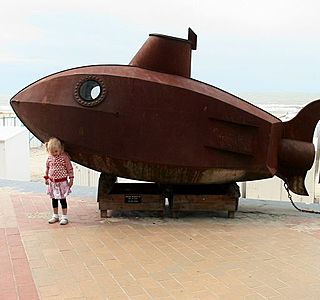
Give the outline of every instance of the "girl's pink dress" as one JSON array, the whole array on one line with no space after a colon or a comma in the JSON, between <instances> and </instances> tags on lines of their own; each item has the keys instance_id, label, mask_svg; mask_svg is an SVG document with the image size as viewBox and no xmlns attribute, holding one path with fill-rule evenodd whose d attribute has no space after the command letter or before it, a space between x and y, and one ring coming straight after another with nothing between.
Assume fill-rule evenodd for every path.
<instances>
[{"instance_id":1,"label":"girl's pink dress","mask_svg":"<svg viewBox=\"0 0 320 300\"><path fill-rule=\"evenodd\" d=\"M71 190L69 186L68 185L67 181L59 182L55 183L50 181L48 185L47 193L51 198L56 199L65 199L71 192Z\"/></svg>"},{"instance_id":2,"label":"girl's pink dress","mask_svg":"<svg viewBox=\"0 0 320 300\"><path fill-rule=\"evenodd\" d=\"M49 154L46 164L46 174L43 178L48 179L49 183L48 186L47 193L51 198L58 199L65 199L71 192L67 179L69 178L73 178L73 168L69 157L66 153L62 153L62 154L54 156Z\"/></svg>"}]
</instances>

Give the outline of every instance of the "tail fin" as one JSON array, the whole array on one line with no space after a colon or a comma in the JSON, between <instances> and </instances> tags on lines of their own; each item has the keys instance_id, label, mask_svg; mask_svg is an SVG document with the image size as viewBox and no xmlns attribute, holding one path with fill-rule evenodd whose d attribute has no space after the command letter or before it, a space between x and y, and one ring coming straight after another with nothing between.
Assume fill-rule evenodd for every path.
<instances>
[{"instance_id":1,"label":"tail fin","mask_svg":"<svg viewBox=\"0 0 320 300\"><path fill-rule=\"evenodd\" d=\"M320 100L317 100L306 105L292 120L284 123L284 131L283 138L280 144L279 157L279 166L276 175L281 178L287 183L290 190L299 195L308 195L304 182L307 171L311 168L314 160L315 152L313 141L314 130L320 118Z\"/></svg>"},{"instance_id":2,"label":"tail fin","mask_svg":"<svg viewBox=\"0 0 320 300\"><path fill-rule=\"evenodd\" d=\"M312 102L308 104L303 108L299 112L293 119L287 122L284 122L285 129L284 133L284 137L288 139L292 139L307 142L312 143L314 131L317 124L320 119L320 99Z\"/></svg>"}]
</instances>

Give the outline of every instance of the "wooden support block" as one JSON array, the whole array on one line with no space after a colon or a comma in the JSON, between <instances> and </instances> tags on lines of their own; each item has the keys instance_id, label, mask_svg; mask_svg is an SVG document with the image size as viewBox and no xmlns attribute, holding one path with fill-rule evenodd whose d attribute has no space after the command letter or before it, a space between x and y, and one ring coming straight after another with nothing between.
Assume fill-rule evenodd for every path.
<instances>
[{"instance_id":1,"label":"wooden support block","mask_svg":"<svg viewBox=\"0 0 320 300\"><path fill-rule=\"evenodd\" d=\"M99 206L100 210L112 210L131 211L135 210L140 211L162 211L164 208L164 200L161 195L135 194L111 194L106 197L102 199L99 199ZM133 198L135 200L130 200Z\"/></svg>"},{"instance_id":2,"label":"wooden support block","mask_svg":"<svg viewBox=\"0 0 320 300\"><path fill-rule=\"evenodd\" d=\"M236 202L237 202L235 198L231 198L227 196L207 195L174 195L173 199L173 203L172 210L189 211L195 210L197 211L201 210L206 211L219 211L224 210L228 211L235 210L236 206Z\"/></svg>"},{"instance_id":3,"label":"wooden support block","mask_svg":"<svg viewBox=\"0 0 320 300\"><path fill-rule=\"evenodd\" d=\"M158 185L151 183L114 183L111 189L106 189L101 186L104 182L99 182L98 196L99 208L101 212L101 217L110 217L110 211L150 211L161 212L161 214L164 214L165 206L165 200L160 190L159 189Z\"/></svg>"},{"instance_id":4,"label":"wooden support block","mask_svg":"<svg viewBox=\"0 0 320 300\"><path fill-rule=\"evenodd\" d=\"M230 212L229 216L230 217L235 216L231 212L235 212L237 210L238 202L238 198L228 196L220 195L174 195L173 197L172 210L177 212L182 211L225 211Z\"/></svg>"},{"instance_id":5,"label":"wooden support block","mask_svg":"<svg viewBox=\"0 0 320 300\"><path fill-rule=\"evenodd\" d=\"M206 212L223 211L227 212L229 218L234 218L235 212L238 208L239 190L237 184L229 184L224 186L220 185L216 187L215 186L205 187L201 186L195 187L191 187L188 194L182 194L180 187L173 189L173 195L171 203L171 210L173 213L173 215L178 215L179 212L188 211L201 211ZM210 194L206 193L210 192Z\"/></svg>"},{"instance_id":6,"label":"wooden support block","mask_svg":"<svg viewBox=\"0 0 320 300\"><path fill-rule=\"evenodd\" d=\"M180 212L193 211L203 211L207 212L220 211L227 211L228 217L233 218L238 206L238 200L240 195L239 188L236 183L213 185L180 185L160 186L155 183L117 183L116 178L111 175L101 174L99 182L98 195L99 208L101 212L101 217L110 217L113 211L149 211L160 212L163 216L165 212L165 198L169 198L170 209L174 217Z\"/></svg>"}]
</instances>

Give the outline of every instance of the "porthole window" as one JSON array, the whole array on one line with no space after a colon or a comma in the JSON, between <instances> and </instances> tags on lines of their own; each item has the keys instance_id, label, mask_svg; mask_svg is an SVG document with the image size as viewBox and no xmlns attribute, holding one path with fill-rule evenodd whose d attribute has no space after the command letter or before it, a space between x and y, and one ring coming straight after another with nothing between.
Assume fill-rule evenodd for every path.
<instances>
[{"instance_id":1,"label":"porthole window","mask_svg":"<svg viewBox=\"0 0 320 300\"><path fill-rule=\"evenodd\" d=\"M88 81L83 82L81 86L80 85L79 93L82 99L86 101L91 101L96 100L99 96L101 92L101 88L98 82L92 80L88 80Z\"/></svg>"},{"instance_id":2,"label":"porthole window","mask_svg":"<svg viewBox=\"0 0 320 300\"><path fill-rule=\"evenodd\" d=\"M104 100L106 93L106 91L104 83L101 79L96 76L90 76L85 78L78 82L78 83L75 90L75 98L81 105L88 106L94 106L98 104Z\"/></svg>"}]
</instances>

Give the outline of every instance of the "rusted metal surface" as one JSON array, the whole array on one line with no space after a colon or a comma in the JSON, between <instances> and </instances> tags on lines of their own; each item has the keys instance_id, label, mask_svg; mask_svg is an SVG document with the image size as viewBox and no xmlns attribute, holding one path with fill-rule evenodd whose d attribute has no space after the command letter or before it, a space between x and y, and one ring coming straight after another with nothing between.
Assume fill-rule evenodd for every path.
<instances>
[{"instance_id":1,"label":"rusted metal surface","mask_svg":"<svg viewBox=\"0 0 320 300\"><path fill-rule=\"evenodd\" d=\"M151 34L145 43L130 62L130 65L133 66L160 72L188 77L191 75L191 52L196 49L197 40L196 36L190 28L189 30L188 40L156 34Z\"/></svg>"},{"instance_id":2,"label":"rusted metal surface","mask_svg":"<svg viewBox=\"0 0 320 300\"><path fill-rule=\"evenodd\" d=\"M304 185L304 178L313 161L314 149L312 142L313 131L319 117L316 112L320 109L320 101L313 102L305 107L293 120L284 123L277 118L253 105L220 89L190 78L192 49L196 49L196 35L190 32L187 40L160 35L152 34L128 65L103 65L79 67L54 74L37 81L16 94L11 100L11 105L21 120L42 142L53 136L60 138L74 161L96 170L122 177L173 184L210 184L261 179L276 175L287 181L291 190L299 194L307 194Z\"/></svg>"}]
</instances>

